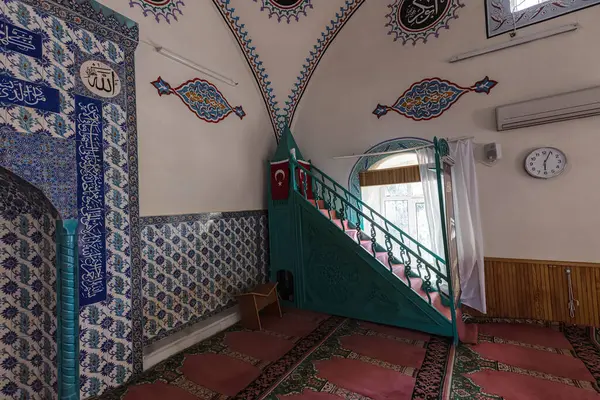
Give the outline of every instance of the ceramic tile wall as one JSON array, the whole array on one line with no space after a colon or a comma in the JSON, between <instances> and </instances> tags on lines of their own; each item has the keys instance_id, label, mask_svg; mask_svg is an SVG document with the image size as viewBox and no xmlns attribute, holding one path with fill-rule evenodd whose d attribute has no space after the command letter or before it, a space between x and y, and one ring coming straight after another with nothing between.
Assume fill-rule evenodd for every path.
<instances>
[{"instance_id":1,"label":"ceramic tile wall","mask_svg":"<svg viewBox=\"0 0 600 400\"><path fill-rule=\"evenodd\" d=\"M57 383L56 306L57 300L55 288L56 280L56 245L54 239L57 215L57 211L38 189L6 170L0 167L0 287L2 294L0 304L0 398L35 399L53 399L57 397Z\"/></svg>"},{"instance_id":2,"label":"ceramic tile wall","mask_svg":"<svg viewBox=\"0 0 600 400\"><path fill-rule=\"evenodd\" d=\"M268 228L266 212L260 211L225 213L199 214L169 217L154 217L142 218L142 276L144 312L144 337L146 345L165 337L227 308L235 304L235 294L241 293L259 283L265 282L268 276Z\"/></svg>"},{"instance_id":3,"label":"ceramic tile wall","mask_svg":"<svg viewBox=\"0 0 600 400\"><path fill-rule=\"evenodd\" d=\"M137 162L137 140L135 128L135 88L133 54L137 43L137 25L113 13L94 1L3 0L1 20L42 36L43 56L39 59L2 47L0 57L0 74L58 89L60 94L60 112L56 113L10 104L0 104L0 164L36 186L47 196L64 219L77 218L77 176L75 130L75 94L102 100L103 128L104 186L107 300L81 308L80 321L81 398L102 394L108 388L122 384L142 368L141 289L139 275L139 252ZM120 95L109 99L98 97L85 88L79 74L80 65L89 59L108 64L118 75L123 85ZM26 341L29 348L36 348L35 336ZM47 398L31 392L29 398ZM139 312L131 305L137 303Z\"/></svg>"}]
</instances>

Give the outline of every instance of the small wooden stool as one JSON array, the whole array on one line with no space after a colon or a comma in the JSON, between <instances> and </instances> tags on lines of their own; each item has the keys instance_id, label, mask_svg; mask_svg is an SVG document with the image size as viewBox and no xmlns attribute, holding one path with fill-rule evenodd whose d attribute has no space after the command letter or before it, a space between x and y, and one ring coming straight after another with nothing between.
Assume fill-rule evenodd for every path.
<instances>
[{"instance_id":1,"label":"small wooden stool","mask_svg":"<svg viewBox=\"0 0 600 400\"><path fill-rule=\"evenodd\" d=\"M259 312L264 309L268 313L278 315L281 319L282 315L277 290L277 283L266 283L257 286L247 293L237 296L239 301L241 316L241 320L242 326L248 329L258 330L262 330L262 326L260 320Z\"/></svg>"}]
</instances>

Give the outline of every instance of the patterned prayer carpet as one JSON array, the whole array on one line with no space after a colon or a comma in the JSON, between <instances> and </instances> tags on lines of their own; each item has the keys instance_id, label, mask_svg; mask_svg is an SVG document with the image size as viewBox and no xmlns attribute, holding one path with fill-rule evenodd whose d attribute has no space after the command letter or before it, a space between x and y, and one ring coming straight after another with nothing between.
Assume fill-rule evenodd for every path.
<instances>
[{"instance_id":1,"label":"patterned prayer carpet","mask_svg":"<svg viewBox=\"0 0 600 400\"><path fill-rule=\"evenodd\" d=\"M263 317L263 331L257 332L244 329L237 325L181 352L151 369L125 386L102 396L102 400L176 400L267 399L271 400L386 399L438 399L445 388L449 388L448 362L451 358L451 340L417 332L299 310L287 310L282 319Z\"/></svg>"},{"instance_id":2,"label":"patterned prayer carpet","mask_svg":"<svg viewBox=\"0 0 600 400\"><path fill-rule=\"evenodd\" d=\"M341 399L408 400L471 400L563 400L600 400L600 332L593 329L527 321L480 320L479 344L453 347L450 339L413 331L300 310L287 310L283 318L263 317L263 332L246 330L237 325L181 352L151 369L125 386L103 396L102 400L222 400L226 399L267 400L330 400Z\"/></svg>"},{"instance_id":3,"label":"patterned prayer carpet","mask_svg":"<svg viewBox=\"0 0 600 400\"><path fill-rule=\"evenodd\" d=\"M460 345L457 349L453 370L451 400L477 399L482 400L589 400L600 400L600 330L591 328L528 320L514 320L491 318L476 318L479 325L479 345Z\"/></svg>"}]
</instances>

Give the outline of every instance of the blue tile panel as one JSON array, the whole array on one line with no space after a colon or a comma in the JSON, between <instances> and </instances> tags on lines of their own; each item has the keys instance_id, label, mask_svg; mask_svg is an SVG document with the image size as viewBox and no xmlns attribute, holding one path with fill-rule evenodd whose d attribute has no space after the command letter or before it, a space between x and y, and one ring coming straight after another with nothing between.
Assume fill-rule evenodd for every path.
<instances>
[{"instance_id":1,"label":"blue tile panel","mask_svg":"<svg viewBox=\"0 0 600 400\"><path fill-rule=\"evenodd\" d=\"M147 217L142 220L142 275L144 311L144 337L146 345L176 332L235 304L235 295L242 293L257 284L265 282L268 276L268 257L267 217L265 211L197 214L167 217Z\"/></svg>"},{"instance_id":2,"label":"blue tile panel","mask_svg":"<svg viewBox=\"0 0 600 400\"><path fill-rule=\"evenodd\" d=\"M63 0L59 2L42 0L3 0L0 20L41 36L43 57L37 58L9 46L0 46L0 74L58 91L60 107L57 113L17 104L0 103L0 164L38 187L58 210L62 219L77 218L77 159L75 113L75 95L97 99L102 105L102 139L100 143L103 160L96 172L96 179L103 179L106 276L106 300L80 309L80 354L81 398L98 395L125 382L142 369L142 317L140 253L139 249L137 147L134 65L134 52L137 45L138 29L136 25L100 6L95 1ZM79 76L79 69L83 62L93 59L111 65L124 85L119 95L109 99L99 98L85 88ZM45 397L34 391L37 386L31 388L22 398L40 399ZM29 338L28 345L32 347L36 344Z\"/></svg>"}]
</instances>

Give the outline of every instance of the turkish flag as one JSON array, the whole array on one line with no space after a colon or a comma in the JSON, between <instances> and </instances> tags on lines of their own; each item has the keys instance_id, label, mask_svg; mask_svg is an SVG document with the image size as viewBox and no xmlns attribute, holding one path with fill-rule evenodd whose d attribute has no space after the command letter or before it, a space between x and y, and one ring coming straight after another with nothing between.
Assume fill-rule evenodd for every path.
<instances>
[{"instance_id":1,"label":"turkish flag","mask_svg":"<svg viewBox=\"0 0 600 400\"><path fill-rule=\"evenodd\" d=\"M282 161L272 162L271 165L271 194L272 200L287 200L289 193L289 163L287 159Z\"/></svg>"},{"instance_id":2,"label":"turkish flag","mask_svg":"<svg viewBox=\"0 0 600 400\"><path fill-rule=\"evenodd\" d=\"M302 170L298 168L297 171L297 180L299 188L301 194L304 195L304 182L306 179L306 183L307 193L306 198L313 199L312 181L311 177ZM298 163L304 168L309 171L311 170L311 165L309 162L298 160Z\"/></svg>"}]
</instances>

